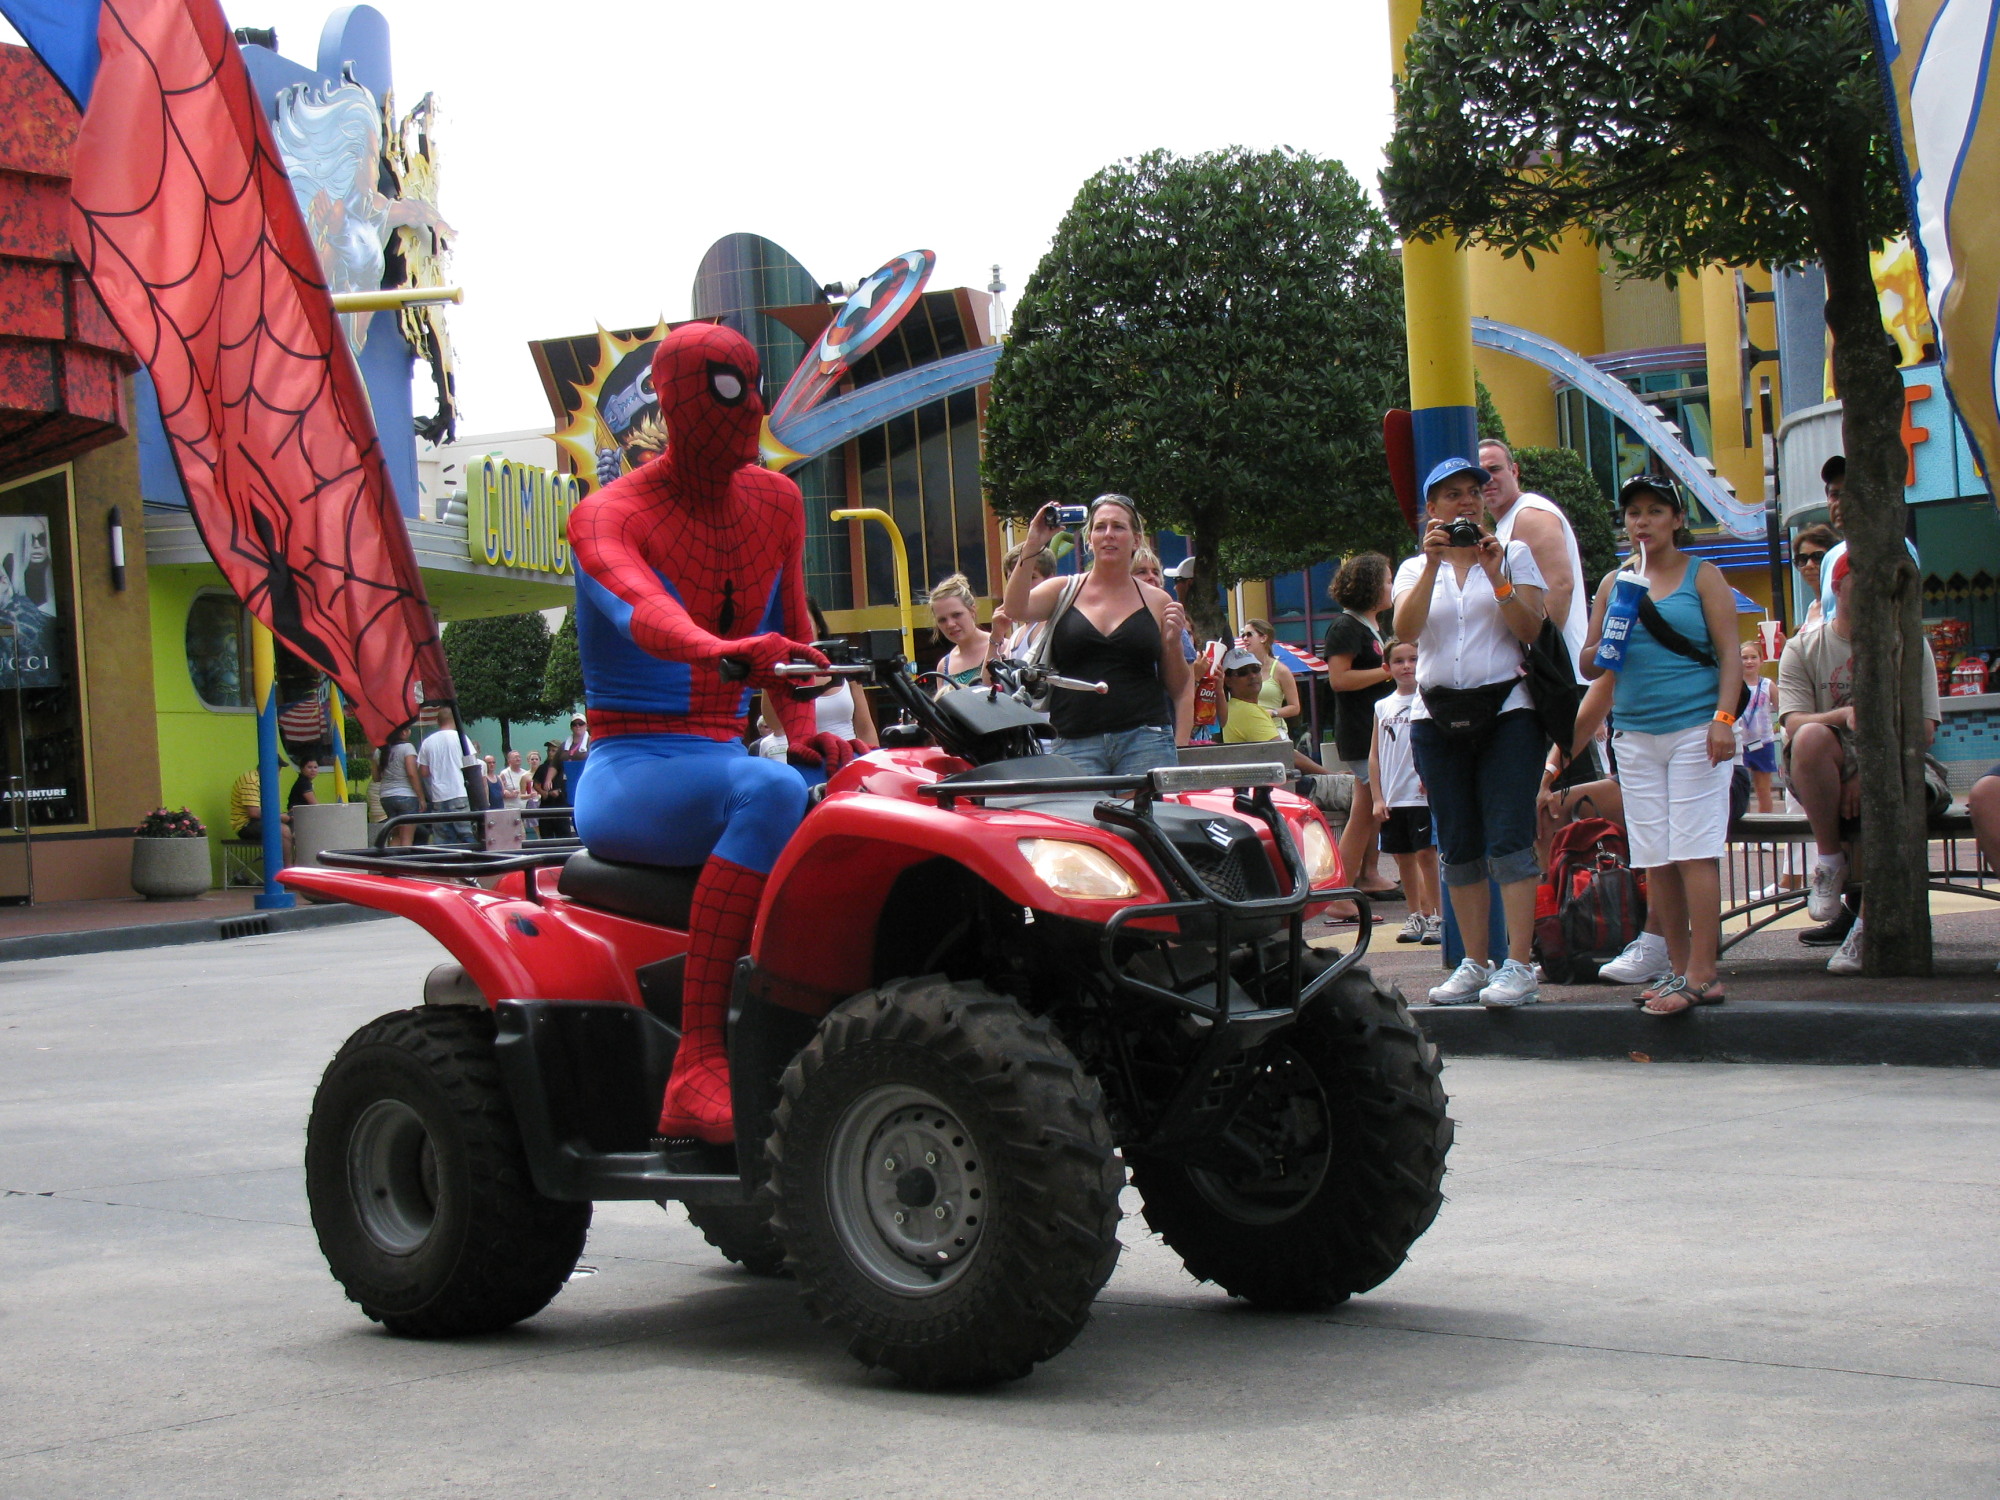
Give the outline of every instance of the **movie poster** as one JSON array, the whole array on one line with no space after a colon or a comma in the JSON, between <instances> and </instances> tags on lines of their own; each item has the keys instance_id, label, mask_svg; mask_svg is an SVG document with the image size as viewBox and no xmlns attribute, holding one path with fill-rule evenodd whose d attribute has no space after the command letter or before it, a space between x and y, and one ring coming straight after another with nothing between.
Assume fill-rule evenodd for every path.
<instances>
[{"instance_id":1,"label":"movie poster","mask_svg":"<svg viewBox=\"0 0 2000 1500\"><path fill-rule=\"evenodd\" d=\"M0 639L0 689L59 687L63 681L58 597L51 557L49 516L30 514L18 516L0 515L0 621L8 630Z\"/></svg>"}]
</instances>

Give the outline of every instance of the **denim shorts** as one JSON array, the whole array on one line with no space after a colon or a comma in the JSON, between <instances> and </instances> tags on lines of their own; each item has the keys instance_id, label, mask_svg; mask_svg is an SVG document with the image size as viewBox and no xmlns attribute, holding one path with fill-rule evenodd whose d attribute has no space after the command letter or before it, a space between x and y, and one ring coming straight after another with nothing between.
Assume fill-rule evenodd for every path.
<instances>
[{"instance_id":1,"label":"denim shorts","mask_svg":"<svg viewBox=\"0 0 2000 1500\"><path fill-rule=\"evenodd\" d=\"M1173 729L1168 726L1142 726L1137 728L1070 739L1056 738L1049 749L1076 762L1089 775L1133 774L1176 765L1177 757Z\"/></svg>"},{"instance_id":2,"label":"denim shorts","mask_svg":"<svg viewBox=\"0 0 2000 1500\"><path fill-rule=\"evenodd\" d=\"M1535 878L1541 873L1535 849L1537 795L1547 744L1533 710L1521 709L1499 714L1489 734L1477 742L1450 741L1429 719L1412 720L1411 739L1415 762L1427 794L1445 884L1472 885L1490 878L1504 885Z\"/></svg>"}]
</instances>

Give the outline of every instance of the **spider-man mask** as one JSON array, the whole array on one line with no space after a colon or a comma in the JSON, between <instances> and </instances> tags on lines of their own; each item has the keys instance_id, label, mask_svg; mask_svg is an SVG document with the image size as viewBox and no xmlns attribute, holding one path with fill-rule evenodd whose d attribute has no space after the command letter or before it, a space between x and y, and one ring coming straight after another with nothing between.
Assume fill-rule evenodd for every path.
<instances>
[{"instance_id":1,"label":"spider-man mask","mask_svg":"<svg viewBox=\"0 0 2000 1500\"><path fill-rule=\"evenodd\" d=\"M671 330L660 343L653 360L653 381L668 434L675 470L719 480L758 460L760 428L764 410L758 388L759 364L755 347L739 333L718 324L694 323Z\"/></svg>"}]
</instances>

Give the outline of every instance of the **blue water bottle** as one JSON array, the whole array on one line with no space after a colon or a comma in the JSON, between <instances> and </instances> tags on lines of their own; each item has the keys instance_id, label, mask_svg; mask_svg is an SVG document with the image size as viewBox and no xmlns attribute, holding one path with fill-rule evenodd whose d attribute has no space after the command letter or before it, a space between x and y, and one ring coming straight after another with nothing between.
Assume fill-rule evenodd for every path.
<instances>
[{"instance_id":1,"label":"blue water bottle","mask_svg":"<svg viewBox=\"0 0 2000 1500\"><path fill-rule=\"evenodd\" d=\"M1630 633L1637 618L1639 602L1647 589L1647 582L1643 577L1628 570L1621 570L1615 579L1613 595L1608 605L1594 662L1600 670L1622 671Z\"/></svg>"}]
</instances>

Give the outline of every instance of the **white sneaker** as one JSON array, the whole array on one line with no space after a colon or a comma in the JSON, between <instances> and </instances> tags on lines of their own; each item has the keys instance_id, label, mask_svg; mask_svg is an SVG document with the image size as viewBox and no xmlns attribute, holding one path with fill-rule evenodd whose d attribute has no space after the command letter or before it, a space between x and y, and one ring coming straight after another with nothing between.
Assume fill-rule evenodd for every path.
<instances>
[{"instance_id":1,"label":"white sneaker","mask_svg":"<svg viewBox=\"0 0 2000 1500\"><path fill-rule=\"evenodd\" d=\"M1425 932L1421 942L1426 945L1442 945L1444 926L1441 913L1425 917Z\"/></svg>"},{"instance_id":2,"label":"white sneaker","mask_svg":"<svg viewBox=\"0 0 2000 1500\"><path fill-rule=\"evenodd\" d=\"M1827 965L1828 972L1846 975L1860 974L1862 970L1862 934L1863 920L1857 917L1847 936Z\"/></svg>"},{"instance_id":3,"label":"white sneaker","mask_svg":"<svg viewBox=\"0 0 2000 1500\"><path fill-rule=\"evenodd\" d=\"M1425 918L1419 913L1410 912L1396 938L1397 942L1403 944L1421 943L1424 939L1426 928Z\"/></svg>"},{"instance_id":4,"label":"white sneaker","mask_svg":"<svg viewBox=\"0 0 2000 1500\"><path fill-rule=\"evenodd\" d=\"M1615 958L1598 969L1599 978L1616 984L1647 984L1672 972L1664 937L1643 931Z\"/></svg>"},{"instance_id":5,"label":"white sneaker","mask_svg":"<svg viewBox=\"0 0 2000 1500\"><path fill-rule=\"evenodd\" d=\"M1429 1004L1437 1006L1466 1005L1478 1000L1493 974L1492 967L1468 956L1444 983L1428 991Z\"/></svg>"},{"instance_id":6,"label":"white sneaker","mask_svg":"<svg viewBox=\"0 0 2000 1500\"><path fill-rule=\"evenodd\" d=\"M1538 977L1534 968L1510 958L1496 970L1491 980L1479 994L1480 1003L1489 1008L1510 1008L1540 1002Z\"/></svg>"},{"instance_id":7,"label":"white sneaker","mask_svg":"<svg viewBox=\"0 0 2000 1500\"><path fill-rule=\"evenodd\" d=\"M1845 854L1834 857L1831 861L1816 861L1810 876L1807 905L1808 916L1816 923L1830 922L1840 914L1848 864Z\"/></svg>"}]
</instances>

